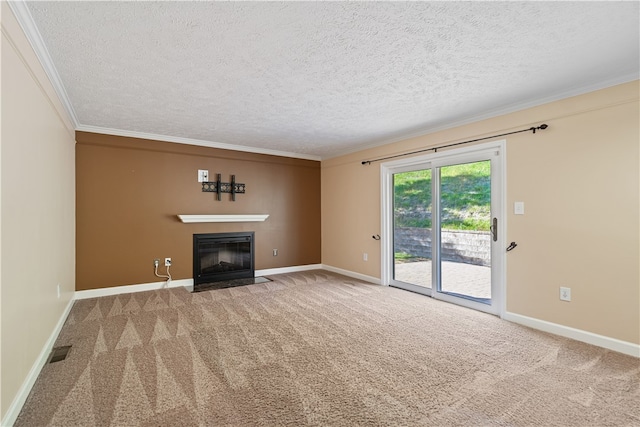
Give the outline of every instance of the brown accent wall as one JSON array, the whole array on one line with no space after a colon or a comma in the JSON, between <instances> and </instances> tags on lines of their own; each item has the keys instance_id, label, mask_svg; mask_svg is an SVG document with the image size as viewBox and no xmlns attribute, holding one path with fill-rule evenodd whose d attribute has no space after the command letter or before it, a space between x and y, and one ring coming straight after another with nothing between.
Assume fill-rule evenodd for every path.
<instances>
[{"instance_id":1,"label":"brown accent wall","mask_svg":"<svg viewBox=\"0 0 640 427\"><path fill-rule=\"evenodd\" d=\"M320 162L141 139L84 132L76 132L76 291L161 281L153 275L153 259L172 257L171 271L174 280L192 278L192 234L241 231L255 231L256 269L264 269L321 263L321 221ZM246 194L238 194L234 203L226 193L219 202L213 193L203 193L197 179L197 169L208 169L211 179L221 172L223 182L229 182L231 174L235 174L237 182L246 184ZM176 214L270 214L266 222L183 224ZM271 255L274 248L278 248L278 257Z\"/></svg>"}]
</instances>

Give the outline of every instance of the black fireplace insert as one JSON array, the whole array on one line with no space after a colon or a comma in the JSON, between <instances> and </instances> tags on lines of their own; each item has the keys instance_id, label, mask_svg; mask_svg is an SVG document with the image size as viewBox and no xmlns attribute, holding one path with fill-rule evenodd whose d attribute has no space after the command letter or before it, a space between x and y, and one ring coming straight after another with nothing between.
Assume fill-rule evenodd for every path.
<instances>
[{"instance_id":1,"label":"black fireplace insert","mask_svg":"<svg viewBox=\"0 0 640 427\"><path fill-rule=\"evenodd\" d=\"M254 258L254 232L239 232L233 233L193 234L193 266L194 288L198 288L198 285L229 280L251 278L255 277Z\"/></svg>"}]
</instances>

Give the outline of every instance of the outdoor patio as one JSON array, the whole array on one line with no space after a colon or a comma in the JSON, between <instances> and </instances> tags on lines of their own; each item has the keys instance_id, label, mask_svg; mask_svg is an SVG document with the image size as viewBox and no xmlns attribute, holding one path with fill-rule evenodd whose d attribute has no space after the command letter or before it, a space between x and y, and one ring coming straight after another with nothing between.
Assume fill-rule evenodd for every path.
<instances>
[{"instance_id":1,"label":"outdoor patio","mask_svg":"<svg viewBox=\"0 0 640 427\"><path fill-rule=\"evenodd\" d=\"M491 299L491 274L490 267L449 261L442 261L442 291L470 296L474 298ZM395 279L403 282L426 287L431 287L431 260L425 261L395 263Z\"/></svg>"}]
</instances>

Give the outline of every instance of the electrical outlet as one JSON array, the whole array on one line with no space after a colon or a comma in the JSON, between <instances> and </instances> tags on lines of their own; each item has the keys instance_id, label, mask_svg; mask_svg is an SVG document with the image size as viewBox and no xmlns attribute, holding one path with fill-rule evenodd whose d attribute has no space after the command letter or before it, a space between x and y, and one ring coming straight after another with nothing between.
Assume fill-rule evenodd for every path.
<instances>
[{"instance_id":1,"label":"electrical outlet","mask_svg":"<svg viewBox=\"0 0 640 427\"><path fill-rule=\"evenodd\" d=\"M172 264L171 258L165 258L165 266L167 267L171 266L171 262Z\"/></svg>"},{"instance_id":2,"label":"electrical outlet","mask_svg":"<svg viewBox=\"0 0 640 427\"><path fill-rule=\"evenodd\" d=\"M154 267L158 267L159 266L159 262L160 260L158 259L154 259Z\"/></svg>"},{"instance_id":3,"label":"electrical outlet","mask_svg":"<svg viewBox=\"0 0 640 427\"><path fill-rule=\"evenodd\" d=\"M571 288L567 287L560 287L560 300L565 301L571 301Z\"/></svg>"},{"instance_id":4,"label":"electrical outlet","mask_svg":"<svg viewBox=\"0 0 640 427\"><path fill-rule=\"evenodd\" d=\"M207 182L208 180L208 170L198 170L198 182Z\"/></svg>"},{"instance_id":5,"label":"electrical outlet","mask_svg":"<svg viewBox=\"0 0 640 427\"><path fill-rule=\"evenodd\" d=\"M278 249L273 249L273 254L274 258L276 256L278 256Z\"/></svg>"},{"instance_id":6,"label":"electrical outlet","mask_svg":"<svg viewBox=\"0 0 640 427\"><path fill-rule=\"evenodd\" d=\"M363 261L368 261L368 255L367 253L363 253Z\"/></svg>"}]
</instances>

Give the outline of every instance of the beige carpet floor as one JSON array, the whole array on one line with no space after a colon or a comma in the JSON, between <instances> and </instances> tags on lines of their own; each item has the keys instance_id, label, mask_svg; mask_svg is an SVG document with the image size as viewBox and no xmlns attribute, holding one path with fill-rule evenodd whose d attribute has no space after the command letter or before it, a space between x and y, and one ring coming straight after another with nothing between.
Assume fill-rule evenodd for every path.
<instances>
[{"instance_id":1,"label":"beige carpet floor","mask_svg":"<svg viewBox=\"0 0 640 427\"><path fill-rule=\"evenodd\" d=\"M640 360L631 357L512 324L498 318L397 289L374 285L321 270L270 277L274 282L191 294L179 288L76 301L56 344L73 346L66 360L45 365L17 421L16 426L504 426L640 426Z\"/></svg>"}]
</instances>

